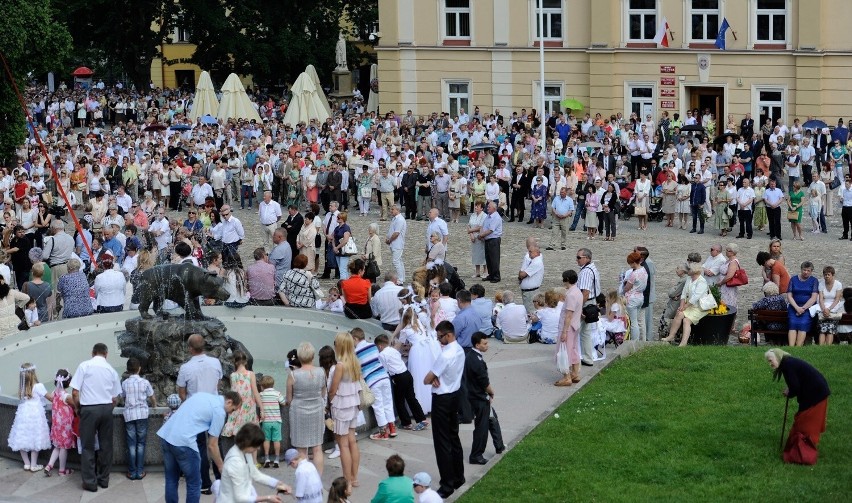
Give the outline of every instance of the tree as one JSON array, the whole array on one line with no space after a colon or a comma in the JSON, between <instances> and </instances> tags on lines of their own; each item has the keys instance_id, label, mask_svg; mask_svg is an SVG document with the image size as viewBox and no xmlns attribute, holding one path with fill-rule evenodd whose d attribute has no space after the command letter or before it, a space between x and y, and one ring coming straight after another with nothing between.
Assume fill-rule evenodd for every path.
<instances>
[{"instance_id":1,"label":"tree","mask_svg":"<svg viewBox=\"0 0 852 503\"><path fill-rule=\"evenodd\" d=\"M71 49L71 38L65 25L56 21L51 8L50 0L0 0L0 10L3 14L4 27L0 32L0 49L5 57L19 90L23 93L28 76L41 76L51 71L60 70ZM16 149L25 141L26 135L25 117L18 98L6 72L3 68L3 83L0 87L0 159L5 163L13 157Z\"/></svg>"},{"instance_id":2,"label":"tree","mask_svg":"<svg viewBox=\"0 0 852 503\"><path fill-rule=\"evenodd\" d=\"M150 66L153 58L158 56L165 36L174 26L174 15L178 7L177 2L162 0L134 0L130 2L118 2L114 0L53 0L54 4L69 28L78 58L84 55L100 54L104 57L103 66L116 66L121 68L138 89L146 89L150 81ZM79 60L80 64L96 65L95 62Z\"/></svg>"}]
</instances>

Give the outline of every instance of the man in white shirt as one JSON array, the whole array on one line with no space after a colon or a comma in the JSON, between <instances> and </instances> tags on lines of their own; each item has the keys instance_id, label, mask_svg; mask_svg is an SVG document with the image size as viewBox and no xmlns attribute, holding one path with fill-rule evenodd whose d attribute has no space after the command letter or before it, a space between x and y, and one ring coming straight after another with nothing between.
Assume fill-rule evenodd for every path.
<instances>
[{"instance_id":1,"label":"man in white shirt","mask_svg":"<svg viewBox=\"0 0 852 503\"><path fill-rule=\"evenodd\" d=\"M74 373L70 384L73 400L80 407L80 440L82 444L81 467L83 489L97 493L98 487L107 488L109 484L109 479L113 456L113 409L118 397L122 391L118 375L114 368L107 362L108 348L104 343L96 343L92 350L92 358L81 363ZM96 457L95 441L98 438L100 451Z\"/></svg>"},{"instance_id":2,"label":"man in white shirt","mask_svg":"<svg viewBox=\"0 0 852 503\"><path fill-rule=\"evenodd\" d=\"M334 241L334 233L338 224L338 216L339 214L337 201L331 201L329 204L329 210L324 217L321 231L325 236L325 249L324 253L325 259L325 263L321 279L330 279L331 270L337 271L336 278L339 279L340 275L337 264L332 245Z\"/></svg>"},{"instance_id":3,"label":"man in white shirt","mask_svg":"<svg viewBox=\"0 0 852 503\"><path fill-rule=\"evenodd\" d=\"M402 305L397 294L403 289L398 284L398 276L393 272L387 272L384 277L384 283L380 289L374 294L371 300L371 304L373 313L379 320L383 328L389 332L393 333L400 321L400 312Z\"/></svg>"},{"instance_id":4,"label":"man in white shirt","mask_svg":"<svg viewBox=\"0 0 852 503\"><path fill-rule=\"evenodd\" d=\"M526 246L528 251L523 260L518 276L524 306L529 314L534 312L533 299L537 293L542 283L544 276L544 267L543 260L537 238L533 237L528 237L526 241Z\"/></svg>"},{"instance_id":5,"label":"man in white shirt","mask_svg":"<svg viewBox=\"0 0 852 503\"><path fill-rule=\"evenodd\" d=\"M720 267L726 262L726 258L722 253L722 247L718 244L712 244L710 250L710 256L705 261L703 265L705 279L709 285L718 284L722 277L720 274Z\"/></svg>"},{"instance_id":6,"label":"man in white shirt","mask_svg":"<svg viewBox=\"0 0 852 503\"><path fill-rule=\"evenodd\" d=\"M426 242L425 251L428 255L429 249L432 247L430 238L433 233L438 232L442 237L442 242L446 247L448 243L448 236L449 234L447 224L443 219L439 217L439 210L436 208L432 208L429 212L429 218L430 222L427 227L426 232Z\"/></svg>"},{"instance_id":7,"label":"man in white shirt","mask_svg":"<svg viewBox=\"0 0 852 503\"><path fill-rule=\"evenodd\" d=\"M770 239L776 238L781 239L781 205L784 200L784 195L781 189L777 188L777 181L774 175L769 178L769 187L765 190L764 197L768 219Z\"/></svg>"},{"instance_id":8,"label":"man in white shirt","mask_svg":"<svg viewBox=\"0 0 852 503\"><path fill-rule=\"evenodd\" d=\"M224 261L234 260L238 253L238 248L245 236L244 229L239 219L234 216L229 205L223 205L220 211L222 221L211 229L211 231L217 239L221 240L224 246L222 255Z\"/></svg>"},{"instance_id":9,"label":"man in white shirt","mask_svg":"<svg viewBox=\"0 0 852 503\"><path fill-rule=\"evenodd\" d=\"M282 217L282 212L280 204L272 199L272 191L266 190L263 194L263 199L259 205L259 219L264 231L264 238L263 245L265 249L272 242L272 236L278 225L278 223Z\"/></svg>"},{"instance_id":10,"label":"man in white shirt","mask_svg":"<svg viewBox=\"0 0 852 503\"><path fill-rule=\"evenodd\" d=\"M172 242L172 234L169 227L169 222L165 215L165 209L161 207L157 209L157 214L154 221L150 224L148 229L150 234L153 236L157 244L158 252L163 250Z\"/></svg>"},{"instance_id":11,"label":"man in white shirt","mask_svg":"<svg viewBox=\"0 0 852 503\"><path fill-rule=\"evenodd\" d=\"M803 181L805 186L810 186L812 181L812 177L814 161L816 156L816 152L814 148L811 144L810 138L804 138L802 141L802 146L799 151Z\"/></svg>"},{"instance_id":12,"label":"man in white shirt","mask_svg":"<svg viewBox=\"0 0 852 503\"><path fill-rule=\"evenodd\" d=\"M737 190L736 197L737 208L740 225L740 230L736 238L743 238L752 239L752 207L755 197L755 192L750 186L750 180L744 177L742 180L742 187Z\"/></svg>"},{"instance_id":13,"label":"man in white shirt","mask_svg":"<svg viewBox=\"0 0 852 503\"><path fill-rule=\"evenodd\" d=\"M406 278L405 273L405 268L403 260L403 255L405 243L405 238L407 230L407 223L401 212L401 208L399 204L393 204L390 211L392 217L385 242L390 248L392 256L392 262L398 278Z\"/></svg>"},{"instance_id":14,"label":"man in white shirt","mask_svg":"<svg viewBox=\"0 0 852 503\"><path fill-rule=\"evenodd\" d=\"M125 189L123 185L118 187L116 197L116 203L123 211L123 215L129 212L132 204L132 200L131 196L127 194Z\"/></svg>"},{"instance_id":15,"label":"man in white shirt","mask_svg":"<svg viewBox=\"0 0 852 503\"><path fill-rule=\"evenodd\" d=\"M527 315L527 309L521 304L514 303L514 293L508 290L503 293L504 307L497 316L496 321L496 325L499 330L495 335L498 340L502 340L505 343L526 343L528 338Z\"/></svg>"},{"instance_id":16,"label":"man in white shirt","mask_svg":"<svg viewBox=\"0 0 852 503\"><path fill-rule=\"evenodd\" d=\"M202 207L205 205L207 197L214 197L214 192L212 187L204 176L198 178L198 183L192 188L191 193L192 207Z\"/></svg>"}]
</instances>

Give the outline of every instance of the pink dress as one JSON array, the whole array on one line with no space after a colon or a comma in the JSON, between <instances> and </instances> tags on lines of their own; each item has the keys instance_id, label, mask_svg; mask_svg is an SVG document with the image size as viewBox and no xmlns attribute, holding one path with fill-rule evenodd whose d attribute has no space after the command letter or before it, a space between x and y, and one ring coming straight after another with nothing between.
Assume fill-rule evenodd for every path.
<instances>
[{"instance_id":1,"label":"pink dress","mask_svg":"<svg viewBox=\"0 0 852 503\"><path fill-rule=\"evenodd\" d=\"M567 348L570 363L573 365L581 363L580 344L579 340L580 336L580 326L582 310L582 291L575 285L566 291L563 304L563 310L560 317L557 333L561 337L563 330L564 323L569 322L567 340L564 344L568 347ZM567 311L573 311L572 315L570 319L566 320ZM557 354L562 343L558 342L556 346Z\"/></svg>"},{"instance_id":2,"label":"pink dress","mask_svg":"<svg viewBox=\"0 0 852 503\"><path fill-rule=\"evenodd\" d=\"M252 423L259 424L257 413L257 409L251 384L251 371L244 374L235 371L230 375L231 385L231 390L239 393L242 399L242 405L229 415L223 428L221 436L235 436L242 426L248 423Z\"/></svg>"},{"instance_id":3,"label":"pink dress","mask_svg":"<svg viewBox=\"0 0 852 503\"><path fill-rule=\"evenodd\" d=\"M53 394L50 438L55 448L72 449L76 447L76 439L72 430L72 426L74 415L73 408L64 401L68 395L64 390L57 389Z\"/></svg>"}]
</instances>

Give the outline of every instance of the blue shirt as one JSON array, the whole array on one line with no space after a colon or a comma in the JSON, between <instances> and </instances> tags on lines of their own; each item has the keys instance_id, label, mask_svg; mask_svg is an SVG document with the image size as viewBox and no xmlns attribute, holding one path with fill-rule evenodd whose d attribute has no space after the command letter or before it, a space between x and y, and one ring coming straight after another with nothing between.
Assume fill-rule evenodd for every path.
<instances>
[{"instance_id":1,"label":"blue shirt","mask_svg":"<svg viewBox=\"0 0 852 503\"><path fill-rule=\"evenodd\" d=\"M116 238L112 238L107 240L102 243L104 248L110 251L113 255L116 263L122 263L124 256L124 251L122 247L120 242Z\"/></svg>"},{"instance_id":2,"label":"blue shirt","mask_svg":"<svg viewBox=\"0 0 852 503\"><path fill-rule=\"evenodd\" d=\"M379 350L374 344L363 341L356 345L356 354L360 363L363 377L369 387L383 380L389 379L389 375L379 359Z\"/></svg>"},{"instance_id":3,"label":"blue shirt","mask_svg":"<svg viewBox=\"0 0 852 503\"><path fill-rule=\"evenodd\" d=\"M552 207L554 211L561 216L567 216L567 214L575 210L575 206L573 200L569 197L562 198L561 196L555 196L552 201Z\"/></svg>"},{"instance_id":4,"label":"blue shirt","mask_svg":"<svg viewBox=\"0 0 852 503\"><path fill-rule=\"evenodd\" d=\"M571 126L567 123L557 123L556 127L556 131L558 132L560 138L564 144L570 136Z\"/></svg>"},{"instance_id":5,"label":"blue shirt","mask_svg":"<svg viewBox=\"0 0 852 503\"><path fill-rule=\"evenodd\" d=\"M494 211L486 218L483 225L483 229L488 230L492 230L493 232L487 235L484 239L487 240L498 238L502 236L502 218L498 212Z\"/></svg>"},{"instance_id":6,"label":"blue shirt","mask_svg":"<svg viewBox=\"0 0 852 503\"><path fill-rule=\"evenodd\" d=\"M460 311L452 321L457 342L464 348L472 348L472 343L471 338L474 332L479 331L480 318L476 311L470 305Z\"/></svg>"},{"instance_id":7,"label":"blue shirt","mask_svg":"<svg viewBox=\"0 0 852 503\"><path fill-rule=\"evenodd\" d=\"M473 309L476 313L479 319L478 331L482 332L489 336L493 331L493 324L492 320L493 310L493 302L489 299L484 297L482 298L477 298L472 300L471 305Z\"/></svg>"},{"instance_id":8,"label":"blue shirt","mask_svg":"<svg viewBox=\"0 0 852 503\"><path fill-rule=\"evenodd\" d=\"M176 410L165 424L158 430L157 435L170 444L176 447L188 447L198 452L196 440L198 434L206 431L211 436L219 438L227 417L224 405L224 397L207 393L200 392L192 395Z\"/></svg>"}]
</instances>

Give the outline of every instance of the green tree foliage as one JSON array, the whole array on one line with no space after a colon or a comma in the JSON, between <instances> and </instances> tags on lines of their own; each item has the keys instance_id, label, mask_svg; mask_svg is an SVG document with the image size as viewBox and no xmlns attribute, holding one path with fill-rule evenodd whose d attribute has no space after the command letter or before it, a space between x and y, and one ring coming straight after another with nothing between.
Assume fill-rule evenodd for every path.
<instances>
[{"instance_id":1,"label":"green tree foliage","mask_svg":"<svg viewBox=\"0 0 852 503\"><path fill-rule=\"evenodd\" d=\"M50 0L0 0L0 11L3 17L3 28L0 32L0 50L4 54L19 89L24 92L28 74L42 79L47 72L61 69L71 47L71 38L65 25L56 21L51 6ZM25 118L18 99L4 69L0 89L0 160L5 164L11 160L17 147L24 142L26 135Z\"/></svg>"}]
</instances>

